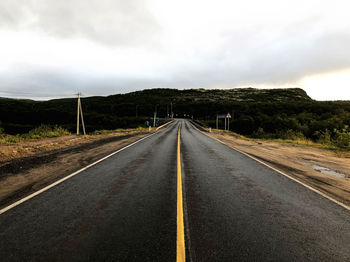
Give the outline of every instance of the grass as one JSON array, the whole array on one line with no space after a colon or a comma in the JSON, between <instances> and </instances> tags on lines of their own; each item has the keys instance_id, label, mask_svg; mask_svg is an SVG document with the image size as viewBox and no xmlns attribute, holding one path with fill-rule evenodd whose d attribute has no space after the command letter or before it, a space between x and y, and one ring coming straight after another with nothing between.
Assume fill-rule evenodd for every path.
<instances>
[{"instance_id":1,"label":"grass","mask_svg":"<svg viewBox=\"0 0 350 262\"><path fill-rule=\"evenodd\" d=\"M273 141L281 143L285 143L295 145L303 145L316 147L325 149L336 150L337 148L337 147L332 145L319 143L313 141L308 139L303 139L297 138L299 139L261 139L259 140Z\"/></svg>"},{"instance_id":2,"label":"grass","mask_svg":"<svg viewBox=\"0 0 350 262\"><path fill-rule=\"evenodd\" d=\"M293 145L298 146L308 146L316 148L324 149L332 151L339 157L343 157L350 158L350 148L345 148L339 147L333 144L325 143L321 143L315 142L309 139L303 138L285 139L277 138L279 139L267 138L252 138L243 136L238 134L231 131L225 130L212 129L213 132L229 134L241 139L250 140L262 141L271 142L275 142Z\"/></svg>"},{"instance_id":3,"label":"grass","mask_svg":"<svg viewBox=\"0 0 350 262\"><path fill-rule=\"evenodd\" d=\"M27 133L23 134L11 135L2 133L1 135L0 133L0 144L11 144L29 140L46 138L59 137L68 135L72 135L71 134L68 130L61 128L63 127L55 126L53 127L45 125L42 125L38 127L34 129L33 129Z\"/></svg>"},{"instance_id":4,"label":"grass","mask_svg":"<svg viewBox=\"0 0 350 262\"><path fill-rule=\"evenodd\" d=\"M24 140L26 140L20 135L14 135L16 136L5 134L1 134L0 137L0 144L9 144L18 143Z\"/></svg>"},{"instance_id":5,"label":"grass","mask_svg":"<svg viewBox=\"0 0 350 262\"><path fill-rule=\"evenodd\" d=\"M96 135L112 133L119 132L145 132L149 130L150 129L142 127L138 127L136 128L121 129L107 130L97 130L91 133L90 135Z\"/></svg>"},{"instance_id":6,"label":"grass","mask_svg":"<svg viewBox=\"0 0 350 262\"><path fill-rule=\"evenodd\" d=\"M339 157L341 157L350 158L350 148L337 147L336 145L327 144L314 142L312 140L304 139L298 139L294 140L286 139L261 139L259 140L274 141L279 143L283 143L290 144L298 146L299 145L304 146L308 146L332 151Z\"/></svg>"},{"instance_id":7,"label":"grass","mask_svg":"<svg viewBox=\"0 0 350 262\"><path fill-rule=\"evenodd\" d=\"M61 127L57 126L51 127L46 125L42 125L24 134L10 135L8 134L0 133L0 144L12 144L19 143L25 141L32 140L36 140L46 138L60 137L65 136L72 135L72 133L65 129ZM91 133L87 136L84 137L88 138L88 136L91 136L105 134L120 132L145 132L149 130L148 128L139 127L135 128L124 129L104 130L97 130Z\"/></svg>"},{"instance_id":8,"label":"grass","mask_svg":"<svg viewBox=\"0 0 350 262\"><path fill-rule=\"evenodd\" d=\"M251 139L249 138L239 134L232 131L227 130L215 129L211 129L212 132L223 133L235 136L236 137L242 139Z\"/></svg>"}]
</instances>

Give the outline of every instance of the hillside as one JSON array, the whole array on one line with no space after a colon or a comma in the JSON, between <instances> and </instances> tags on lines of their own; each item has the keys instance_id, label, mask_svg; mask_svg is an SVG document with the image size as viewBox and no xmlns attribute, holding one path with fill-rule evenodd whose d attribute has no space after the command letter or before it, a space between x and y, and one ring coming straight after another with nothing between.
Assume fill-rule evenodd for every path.
<instances>
[{"instance_id":1,"label":"hillside","mask_svg":"<svg viewBox=\"0 0 350 262\"><path fill-rule=\"evenodd\" d=\"M193 89L187 90L165 89L154 89L139 91L127 94L122 96L133 98L133 96L140 97L156 97L166 99L173 99L179 102L191 101L200 102L263 102L268 99L275 102L302 101L310 101L311 99L304 90L298 88L284 89L266 89L244 88L238 88L234 89Z\"/></svg>"},{"instance_id":2,"label":"hillside","mask_svg":"<svg viewBox=\"0 0 350 262\"><path fill-rule=\"evenodd\" d=\"M110 129L143 126L146 120L151 120L155 109L157 106L157 117L166 118L171 112L171 103L175 117L192 117L211 127L216 127L216 115L229 112L234 116L231 120L231 130L245 135L279 137L283 137L290 129L295 135L318 139L329 131L346 129L350 124L350 102L345 101L331 102L313 101L304 90L296 88L292 89L261 89L245 88L243 89L228 89L224 90L216 89L211 90L203 89L178 90L174 89L151 89L124 94L113 95L105 97L88 97L82 98L83 110L88 132L100 129ZM64 99L56 99L48 101L37 101L0 98L0 120L5 131L13 134L27 132L31 129L42 124L53 125L59 125L74 132L76 121L76 98Z\"/></svg>"},{"instance_id":3,"label":"hillside","mask_svg":"<svg viewBox=\"0 0 350 262\"><path fill-rule=\"evenodd\" d=\"M82 99L82 103L88 126L92 129L114 128L121 127L128 127L128 120L119 121L115 118L134 117L152 117L156 104L159 117L167 117L167 111L170 115L170 103L172 102L175 115L183 117L185 115L192 115L200 117L212 114L211 112L204 113L202 109L197 112L196 108L200 108L209 106L223 105L232 103L261 102L259 103L270 102L288 103L291 101L300 102L311 101L311 98L301 89L260 89L247 88L243 89L214 90L196 89L185 90L167 89L152 89L104 97L87 97ZM76 103L76 98L66 99L56 99L48 101L39 101L16 99L0 98L0 120L6 132L14 133L21 132L25 132L34 127L41 124L60 125L73 130L75 125Z\"/></svg>"}]
</instances>

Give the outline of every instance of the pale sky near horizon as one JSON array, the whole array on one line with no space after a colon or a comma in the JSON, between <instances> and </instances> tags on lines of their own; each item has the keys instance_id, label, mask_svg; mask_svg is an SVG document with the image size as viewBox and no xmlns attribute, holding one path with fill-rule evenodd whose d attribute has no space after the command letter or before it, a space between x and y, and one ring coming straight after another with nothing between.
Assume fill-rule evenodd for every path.
<instances>
[{"instance_id":1,"label":"pale sky near horizon","mask_svg":"<svg viewBox=\"0 0 350 262\"><path fill-rule=\"evenodd\" d=\"M65 1L43 0L2 0L0 4L0 96L42 99L64 97L70 97L79 92L89 95L107 95L151 88L234 88L239 87L278 88L301 87L314 99L321 100L350 100L350 19L348 15L350 2L343 0L262 0L235 1L229 0L127 0L75 0Z\"/></svg>"}]
</instances>

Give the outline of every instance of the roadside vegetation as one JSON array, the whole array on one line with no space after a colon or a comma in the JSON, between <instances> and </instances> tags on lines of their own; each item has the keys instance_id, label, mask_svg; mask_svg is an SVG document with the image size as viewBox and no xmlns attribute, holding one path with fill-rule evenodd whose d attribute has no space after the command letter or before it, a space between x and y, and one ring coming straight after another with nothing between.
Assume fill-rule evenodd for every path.
<instances>
[{"instance_id":1,"label":"roadside vegetation","mask_svg":"<svg viewBox=\"0 0 350 262\"><path fill-rule=\"evenodd\" d=\"M0 127L0 144L10 144L17 143L29 140L58 137L74 135L66 129L59 126L40 125L40 126L31 130L27 133L13 135L4 133L4 129ZM120 129L122 128L110 130L96 130L86 135L91 136L105 134L121 132L146 132L150 129L142 127L136 127L138 128Z\"/></svg>"},{"instance_id":2,"label":"roadside vegetation","mask_svg":"<svg viewBox=\"0 0 350 262\"><path fill-rule=\"evenodd\" d=\"M150 129L143 127L139 127L135 128L131 128L121 129L122 128L110 130L96 130L91 133L91 135L96 135L112 133L119 132L134 132L132 131L145 132L149 130Z\"/></svg>"},{"instance_id":3,"label":"roadside vegetation","mask_svg":"<svg viewBox=\"0 0 350 262\"><path fill-rule=\"evenodd\" d=\"M339 130L338 129L334 129L331 131L327 129L324 131L316 131L313 135L313 139L306 137L301 131L297 131L289 129L285 131L282 131L272 134L265 133L262 128L260 128L250 136L254 138L267 139L278 139L283 140L292 141L298 144L317 144L325 146L331 148L338 148L343 149L350 150L350 128L345 125L343 129Z\"/></svg>"},{"instance_id":4,"label":"roadside vegetation","mask_svg":"<svg viewBox=\"0 0 350 262\"><path fill-rule=\"evenodd\" d=\"M34 139L50 138L55 137L59 137L67 135L71 135L71 133L67 130L61 127L57 126L40 125L40 126L29 131L28 133L12 135L4 133L3 129L1 127L0 130L0 144L6 144L17 143L23 141Z\"/></svg>"},{"instance_id":5,"label":"roadside vegetation","mask_svg":"<svg viewBox=\"0 0 350 262\"><path fill-rule=\"evenodd\" d=\"M340 145L338 142L331 139L314 141L303 136L293 134L293 132L288 132L288 134L284 134L283 138L277 138L273 135L264 134L248 136L244 136L236 133L232 131L217 129L211 129L212 132L228 134L240 139L247 140L254 140L262 142L266 141L275 142L294 145L309 146L317 148L325 149L330 150L335 152L337 156L349 158L350 156L350 152L349 139L346 140L347 146L343 144ZM342 138L342 142L344 142ZM349 133L346 134L349 135Z\"/></svg>"}]
</instances>

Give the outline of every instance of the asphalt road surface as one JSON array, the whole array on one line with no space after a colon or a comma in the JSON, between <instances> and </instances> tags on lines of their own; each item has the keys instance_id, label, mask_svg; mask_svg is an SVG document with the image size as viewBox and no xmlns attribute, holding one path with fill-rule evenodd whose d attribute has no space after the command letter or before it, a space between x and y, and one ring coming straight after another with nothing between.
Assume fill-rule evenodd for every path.
<instances>
[{"instance_id":1,"label":"asphalt road surface","mask_svg":"<svg viewBox=\"0 0 350 262\"><path fill-rule=\"evenodd\" d=\"M178 130L180 130L181 171L184 231L186 261L350 261L350 211L340 206L265 166L202 134L187 121L177 120L162 130L73 177L0 215L0 261L176 261L178 254L177 248L178 218L178 179L177 158Z\"/></svg>"}]
</instances>

